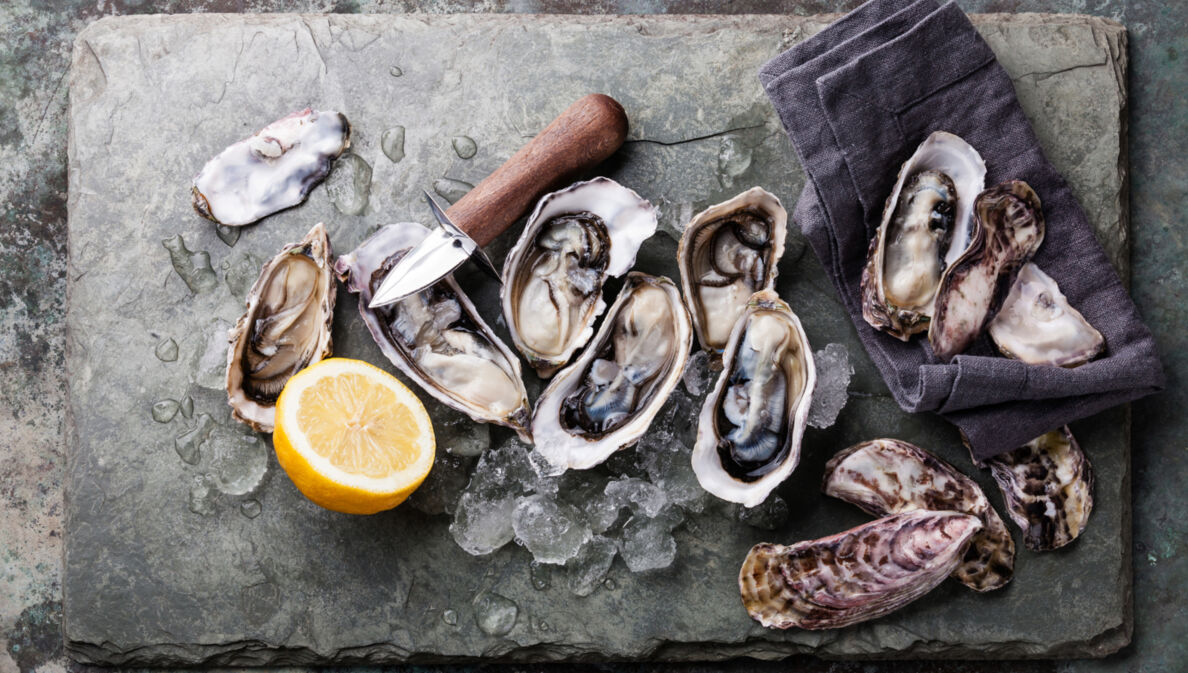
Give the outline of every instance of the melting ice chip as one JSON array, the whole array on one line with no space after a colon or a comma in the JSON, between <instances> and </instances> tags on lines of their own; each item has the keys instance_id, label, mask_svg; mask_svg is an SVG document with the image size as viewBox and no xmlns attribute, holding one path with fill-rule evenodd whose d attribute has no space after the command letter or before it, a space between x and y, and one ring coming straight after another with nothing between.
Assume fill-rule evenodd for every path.
<instances>
[{"instance_id":1,"label":"melting ice chip","mask_svg":"<svg viewBox=\"0 0 1188 673\"><path fill-rule=\"evenodd\" d=\"M807 423L814 428L823 429L833 425L848 399L848 385L854 372L847 349L841 343L830 343L824 348L814 353L817 379Z\"/></svg>"}]
</instances>

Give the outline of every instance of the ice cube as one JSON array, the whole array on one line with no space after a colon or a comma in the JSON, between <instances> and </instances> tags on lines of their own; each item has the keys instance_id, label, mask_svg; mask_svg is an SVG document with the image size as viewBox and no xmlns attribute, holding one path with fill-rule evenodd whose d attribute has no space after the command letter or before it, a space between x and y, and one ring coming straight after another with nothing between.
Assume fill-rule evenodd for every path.
<instances>
[{"instance_id":1,"label":"ice cube","mask_svg":"<svg viewBox=\"0 0 1188 673\"><path fill-rule=\"evenodd\" d=\"M848 386L855 369L850 363L848 351L843 344L831 343L824 348L813 353L817 379L809 412L808 424L815 428L824 429L833 425L848 399Z\"/></svg>"},{"instance_id":2,"label":"ice cube","mask_svg":"<svg viewBox=\"0 0 1188 673\"><path fill-rule=\"evenodd\" d=\"M549 497L537 494L520 498L516 504L512 519L512 523L516 541L533 554L535 560L541 563L562 564L574 557L591 534L579 511L568 504L560 503Z\"/></svg>"},{"instance_id":3,"label":"ice cube","mask_svg":"<svg viewBox=\"0 0 1188 673\"><path fill-rule=\"evenodd\" d=\"M453 512L456 504L467 484L470 477L470 468L476 462L473 458L456 455L444 452L437 452L433 467L425 481L408 499L408 505L426 514L433 515Z\"/></svg>"},{"instance_id":4,"label":"ice cube","mask_svg":"<svg viewBox=\"0 0 1188 673\"><path fill-rule=\"evenodd\" d=\"M623 526L622 537L618 542L618 550L630 571L635 572L665 568L671 565L676 555L676 543L671 533L669 522L662 518L649 518L636 515Z\"/></svg>"},{"instance_id":5,"label":"ice cube","mask_svg":"<svg viewBox=\"0 0 1188 673\"><path fill-rule=\"evenodd\" d=\"M570 591L579 596L586 596L592 593L602 581L611 567L617 548L614 541L605 537L597 535L586 542L575 556L567 564L567 581Z\"/></svg>"},{"instance_id":6,"label":"ice cube","mask_svg":"<svg viewBox=\"0 0 1188 673\"><path fill-rule=\"evenodd\" d=\"M655 517L667 502L667 498L664 492L656 485L647 481L631 478L623 478L608 482L603 492L617 510L626 507L631 507L634 512L643 514L649 517Z\"/></svg>"},{"instance_id":7,"label":"ice cube","mask_svg":"<svg viewBox=\"0 0 1188 673\"><path fill-rule=\"evenodd\" d=\"M485 555L497 550L512 540L514 536L512 517L516 502L516 497L508 495L497 495L493 497L486 497L467 491L459 499L450 528L451 534L458 545L472 555Z\"/></svg>"},{"instance_id":8,"label":"ice cube","mask_svg":"<svg viewBox=\"0 0 1188 673\"><path fill-rule=\"evenodd\" d=\"M685 388L692 396L700 396L708 390L712 382L714 375L709 366L709 355L705 350L700 350L689 357L682 379Z\"/></svg>"}]
</instances>

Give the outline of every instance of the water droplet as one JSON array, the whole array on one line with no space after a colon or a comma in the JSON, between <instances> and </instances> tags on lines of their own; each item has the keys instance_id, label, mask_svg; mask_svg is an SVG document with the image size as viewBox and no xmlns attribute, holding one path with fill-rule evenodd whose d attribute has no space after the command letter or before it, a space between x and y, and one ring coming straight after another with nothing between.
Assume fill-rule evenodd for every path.
<instances>
[{"instance_id":1,"label":"water droplet","mask_svg":"<svg viewBox=\"0 0 1188 673\"><path fill-rule=\"evenodd\" d=\"M541 620L538 624L539 630L547 632L551 629L547 621Z\"/></svg>"},{"instance_id":2,"label":"water droplet","mask_svg":"<svg viewBox=\"0 0 1188 673\"><path fill-rule=\"evenodd\" d=\"M214 511L212 492L209 475L198 475L194 477L194 482L189 493L189 507L190 511L204 516L209 515Z\"/></svg>"},{"instance_id":3,"label":"water droplet","mask_svg":"<svg viewBox=\"0 0 1188 673\"><path fill-rule=\"evenodd\" d=\"M193 465L199 461L201 446L208 438L215 425L213 418L209 414L203 413L198 416L196 426L177 436L175 440L175 449L182 460L187 463Z\"/></svg>"},{"instance_id":4,"label":"water droplet","mask_svg":"<svg viewBox=\"0 0 1188 673\"><path fill-rule=\"evenodd\" d=\"M603 582L603 586L608 590L613 590L617 588L617 583L613 579L608 577Z\"/></svg>"},{"instance_id":5,"label":"water droplet","mask_svg":"<svg viewBox=\"0 0 1188 673\"><path fill-rule=\"evenodd\" d=\"M440 178L434 182L433 187L435 192L452 204L456 202L460 199L469 191L474 187L471 184L463 181L446 178Z\"/></svg>"},{"instance_id":6,"label":"water droplet","mask_svg":"<svg viewBox=\"0 0 1188 673\"><path fill-rule=\"evenodd\" d=\"M361 215L366 210L369 199L372 175L372 168L364 159L355 154L351 153L341 156L335 163L335 169L326 181L326 190L333 204L339 212L348 215Z\"/></svg>"},{"instance_id":7,"label":"water droplet","mask_svg":"<svg viewBox=\"0 0 1188 673\"><path fill-rule=\"evenodd\" d=\"M404 158L405 128L402 126L396 126L384 131L381 136L381 147L384 154L394 163L399 162Z\"/></svg>"},{"instance_id":8,"label":"water droplet","mask_svg":"<svg viewBox=\"0 0 1188 673\"><path fill-rule=\"evenodd\" d=\"M180 405L176 400L168 399L164 399L153 404L151 413L154 420L159 423L167 423L173 419L179 411Z\"/></svg>"},{"instance_id":9,"label":"water droplet","mask_svg":"<svg viewBox=\"0 0 1188 673\"><path fill-rule=\"evenodd\" d=\"M452 141L453 148L459 157L463 159L469 159L476 155L477 149L477 145L474 140L467 136L455 136Z\"/></svg>"},{"instance_id":10,"label":"water droplet","mask_svg":"<svg viewBox=\"0 0 1188 673\"><path fill-rule=\"evenodd\" d=\"M166 362L173 362L177 360L178 356L178 345L173 338L168 337L159 342L155 348L154 353L159 360Z\"/></svg>"},{"instance_id":11,"label":"water droplet","mask_svg":"<svg viewBox=\"0 0 1188 673\"><path fill-rule=\"evenodd\" d=\"M172 238L163 240L162 243L169 253L173 268L188 286L192 293L197 294L211 290L217 285L217 277L211 265L209 253L204 251L192 252L186 246L183 237L179 234Z\"/></svg>"},{"instance_id":12,"label":"water droplet","mask_svg":"<svg viewBox=\"0 0 1188 673\"><path fill-rule=\"evenodd\" d=\"M241 234L242 228L237 226L229 226L216 223L215 227L217 236L229 247L233 247L238 240Z\"/></svg>"},{"instance_id":13,"label":"water droplet","mask_svg":"<svg viewBox=\"0 0 1188 673\"><path fill-rule=\"evenodd\" d=\"M389 71L389 74L394 77L400 77L404 74L402 69L398 66L392 66Z\"/></svg>"},{"instance_id":14,"label":"water droplet","mask_svg":"<svg viewBox=\"0 0 1188 673\"><path fill-rule=\"evenodd\" d=\"M535 590L548 590L551 586L551 570L550 566L535 561L530 562L530 572L531 582Z\"/></svg>"},{"instance_id":15,"label":"water droplet","mask_svg":"<svg viewBox=\"0 0 1188 673\"><path fill-rule=\"evenodd\" d=\"M223 493L236 496L246 495L258 487L267 471L268 465L268 456L266 447L256 434L240 430L237 423L235 428L220 426L212 430L203 450L208 456L216 488Z\"/></svg>"},{"instance_id":16,"label":"water droplet","mask_svg":"<svg viewBox=\"0 0 1188 673\"><path fill-rule=\"evenodd\" d=\"M225 276L225 282L232 296L238 298L245 298L249 289L258 277L262 266L259 260L250 253L244 253L229 264Z\"/></svg>"},{"instance_id":17,"label":"water droplet","mask_svg":"<svg viewBox=\"0 0 1188 673\"><path fill-rule=\"evenodd\" d=\"M192 397L186 396L181 403L181 414L188 419L193 417L194 409L194 403Z\"/></svg>"},{"instance_id":18,"label":"water droplet","mask_svg":"<svg viewBox=\"0 0 1188 673\"><path fill-rule=\"evenodd\" d=\"M743 174L751 166L752 156L752 150L744 143L740 137L733 135L728 135L721 138L718 160L719 180L723 187L731 187L735 179Z\"/></svg>"},{"instance_id":19,"label":"water droplet","mask_svg":"<svg viewBox=\"0 0 1188 673\"><path fill-rule=\"evenodd\" d=\"M476 597L475 602L476 609L475 618L476 623L483 632L493 636L503 636L510 632L515 625L518 614L518 607L515 602L501 595L490 592L485 592Z\"/></svg>"},{"instance_id":20,"label":"water droplet","mask_svg":"<svg viewBox=\"0 0 1188 673\"><path fill-rule=\"evenodd\" d=\"M455 626L458 622L458 615L456 611L452 609L446 609L441 613L441 618L444 623L450 626Z\"/></svg>"},{"instance_id":21,"label":"water droplet","mask_svg":"<svg viewBox=\"0 0 1188 673\"><path fill-rule=\"evenodd\" d=\"M253 519L260 515L262 508L262 504L257 500L253 499L243 502L240 508L241 513L248 519Z\"/></svg>"}]
</instances>

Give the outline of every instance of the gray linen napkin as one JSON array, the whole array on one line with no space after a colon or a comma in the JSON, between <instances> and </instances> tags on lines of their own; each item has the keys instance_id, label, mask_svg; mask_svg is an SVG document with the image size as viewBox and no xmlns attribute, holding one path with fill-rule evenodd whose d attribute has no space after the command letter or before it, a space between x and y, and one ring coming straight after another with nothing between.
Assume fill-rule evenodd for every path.
<instances>
[{"instance_id":1,"label":"gray linen napkin","mask_svg":"<svg viewBox=\"0 0 1188 673\"><path fill-rule=\"evenodd\" d=\"M762 68L760 77L810 178L792 215L825 266L868 351L900 406L908 412L936 411L959 427L979 460L1012 449L1049 430L1163 388L1163 374L1153 340L1062 177L1049 165L1017 101L1012 83L962 11L952 2L938 9L935 0L872 0L810 39L776 57ZM1029 365L997 356L985 337L947 365L934 358L926 339L918 337L907 343L873 330L861 317L859 283L867 249L899 167L929 133L942 129L962 136L981 153L988 167L987 186L1012 178L1028 181L1044 203L1046 238L1034 261L1058 282L1071 303L1107 337L1106 355L1076 369Z\"/></svg>"}]
</instances>

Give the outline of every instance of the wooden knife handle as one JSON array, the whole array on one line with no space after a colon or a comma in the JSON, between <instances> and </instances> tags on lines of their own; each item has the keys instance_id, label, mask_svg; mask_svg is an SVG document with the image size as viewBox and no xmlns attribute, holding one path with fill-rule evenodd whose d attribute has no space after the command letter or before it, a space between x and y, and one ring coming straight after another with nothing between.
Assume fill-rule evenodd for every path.
<instances>
[{"instance_id":1,"label":"wooden knife handle","mask_svg":"<svg viewBox=\"0 0 1188 673\"><path fill-rule=\"evenodd\" d=\"M542 195L562 182L600 163L616 151L625 141L628 124L624 108L611 97L601 94L589 94L574 102L526 145L446 211L452 221L471 236L481 246L485 246L531 208Z\"/></svg>"}]
</instances>

